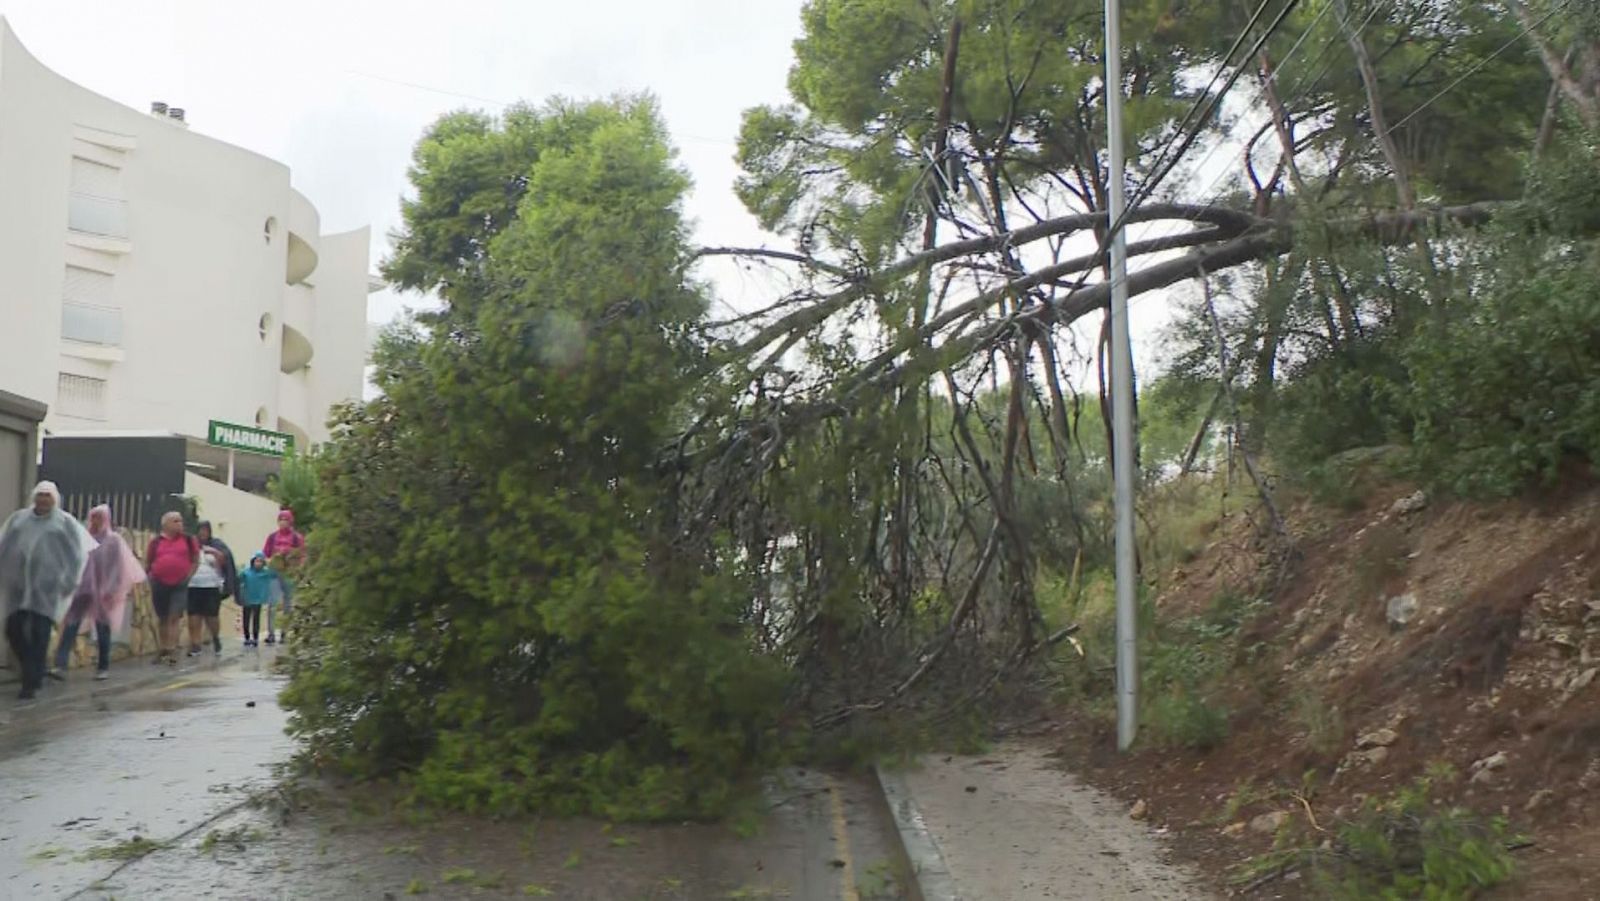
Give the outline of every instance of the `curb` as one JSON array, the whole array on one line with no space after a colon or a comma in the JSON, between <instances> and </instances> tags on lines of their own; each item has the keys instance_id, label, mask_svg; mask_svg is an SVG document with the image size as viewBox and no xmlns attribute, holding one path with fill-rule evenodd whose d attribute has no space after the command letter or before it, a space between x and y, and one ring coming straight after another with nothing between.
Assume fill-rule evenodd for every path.
<instances>
[{"instance_id":1,"label":"curb","mask_svg":"<svg viewBox=\"0 0 1600 901\"><path fill-rule=\"evenodd\" d=\"M874 766L874 773L883 796L888 805L912 879L912 901L962 901L954 879L942 854L903 778L897 773L888 772L882 766Z\"/></svg>"}]
</instances>

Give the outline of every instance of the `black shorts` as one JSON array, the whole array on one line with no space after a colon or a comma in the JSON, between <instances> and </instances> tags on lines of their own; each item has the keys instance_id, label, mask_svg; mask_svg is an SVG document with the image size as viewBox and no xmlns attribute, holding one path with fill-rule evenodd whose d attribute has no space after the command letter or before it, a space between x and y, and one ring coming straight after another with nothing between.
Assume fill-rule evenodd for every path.
<instances>
[{"instance_id":1,"label":"black shorts","mask_svg":"<svg viewBox=\"0 0 1600 901\"><path fill-rule=\"evenodd\" d=\"M187 585L169 586L151 579L152 605L158 621L165 621L176 615L181 615L187 608Z\"/></svg>"},{"instance_id":2,"label":"black shorts","mask_svg":"<svg viewBox=\"0 0 1600 901\"><path fill-rule=\"evenodd\" d=\"M222 588L204 588L188 587L187 592L187 612L194 616L214 617L220 614Z\"/></svg>"}]
</instances>

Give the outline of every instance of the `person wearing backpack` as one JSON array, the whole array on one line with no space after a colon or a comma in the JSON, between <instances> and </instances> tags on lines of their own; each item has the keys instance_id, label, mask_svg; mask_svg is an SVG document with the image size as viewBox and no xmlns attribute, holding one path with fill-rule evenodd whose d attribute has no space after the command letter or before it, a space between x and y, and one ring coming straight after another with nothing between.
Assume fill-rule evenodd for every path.
<instances>
[{"instance_id":1,"label":"person wearing backpack","mask_svg":"<svg viewBox=\"0 0 1600 901\"><path fill-rule=\"evenodd\" d=\"M187 609L187 586L199 565L201 554L199 541L185 533L182 514L168 511L161 519L161 532L146 546L145 565L151 588L153 607L157 618L159 650L154 663L176 665L180 626Z\"/></svg>"},{"instance_id":2,"label":"person wearing backpack","mask_svg":"<svg viewBox=\"0 0 1600 901\"><path fill-rule=\"evenodd\" d=\"M196 536L201 552L198 566L188 583L187 602L190 642L189 657L201 655L203 632L209 632L209 643L214 654L220 655L221 649L219 616L222 601L233 594L236 587L237 573L235 561L230 548L215 536L210 522L202 521L197 525Z\"/></svg>"}]
</instances>

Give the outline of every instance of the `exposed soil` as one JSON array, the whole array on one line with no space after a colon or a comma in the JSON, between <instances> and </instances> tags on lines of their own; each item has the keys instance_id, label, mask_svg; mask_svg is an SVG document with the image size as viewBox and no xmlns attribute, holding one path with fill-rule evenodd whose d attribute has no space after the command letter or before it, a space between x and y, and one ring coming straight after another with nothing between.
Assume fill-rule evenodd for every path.
<instances>
[{"instance_id":1,"label":"exposed soil","mask_svg":"<svg viewBox=\"0 0 1600 901\"><path fill-rule=\"evenodd\" d=\"M1241 631L1242 655L1219 698L1232 711L1228 740L1209 752L1147 747L1117 755L1110 723L1075 710L1061 711L1061 757L1070 769L1130 804L1144 799L1153 822L1169 826L1180 852L1200 864L1221 891L1240 891L1229 879L1239 863L1272 847L1273 836L1247 826L1258 814L1285 811L1291 828L1315 834L1355 810L1364 798L1394 791L1443 761L1459 774L1443 791L1447 800L1486 814L1504 814L1534 844L1516 852L1519 874L1497 897L1600 898L1600 818L1594 811L1600 783L1600 491L1590 479L1539 500L1476 506L1447 500L1405 513L1412 487L1393 484L1376 491L1359 510L1339 514L1304 503L1289 513L1299 555L1267 611ZM1167 575L1158 608L1163 617L1196 614L1223 591L1258 592L1263 553L1243 518L1221 524L1210 547L1181 571ZM1307 891L1291 877L1254 888L1250 897L1304 897ZM1403 627L1389 624L1388 600L1404 594L1416 598L1415 614ZM1385 728L1394 732L1384 751L1358 753L1358 740ZM1500 752L1506 765L1474 780L1473 764ZM1227 809L1237 795L1249 802Z\"/></svg>"}]
</instances>

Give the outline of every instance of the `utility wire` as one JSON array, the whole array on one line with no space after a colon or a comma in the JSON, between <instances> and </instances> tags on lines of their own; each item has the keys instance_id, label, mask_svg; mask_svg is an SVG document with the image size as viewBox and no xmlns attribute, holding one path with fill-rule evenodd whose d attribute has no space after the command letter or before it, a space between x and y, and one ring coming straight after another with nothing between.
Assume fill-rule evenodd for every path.
<instances>
[{"instance_id":1,"label":"utility wire","mask_svg":"<svg viewBox=\"0 0 1600 901\"><path fill-rule=\"evenodd\" d=\"M1286 111L1306 92L1314 88L1326 74L1333 61L1330 52L1341 43L1338 35L1332 35L1282 99L1281 104ZM1266 80L1274 84L1285 67L1333 6L1328 3L1310 24L1299 40L1281 60ZM1210 196L1200 215L1217 206L1228 195L1217 192L1218 186L1225 180L1237 174L1231 171L1224 171L1215 177L1199 197ZM1397 0L1385 0L1374 4L1358 30L1364 31L1384 7L1392 4ZM1197 171L1203 169L1208 161L1224 144L1215 144L1196 166ZM1181 224L1174 224L1161 233L1162 238L1173 236L1180 230ZM1153 296L1147 294L1135 299L1130 303L1137 303ZM1188 221L1192 222L1198 217L1191 217Z\"/></svg>"},{"instance_id":2,"label":"utility wire","mask_svg":"<svg viewBox=\"0 0 1600 901\"><path fill-rule=\"evenodd\" d=\"M1392 133L1419 115L1434 103L1458 88L1467 80L1572 4L1573 0L1564 1L1522 30L1488 56L1476 63L1464 73L1389 128ZM1212 194L1223 180L1235 173L1225 172L1210 183L1204 194ZM1364 31L1383 4L1377 4L1357 31ZM1205 206L1208 211L1220 202L1224 195L1216 194ZM1174 227L1162 233L1164 238L1176 233L1178 227ZM1135 302L1152 296L1147 294L1144 298L1136 298ZM1323 7L1325 12L1331 7Z\"/></svg>"},{"instance_id":3,"label":"utility wire","mask_svg":"<svg viewBox=\"0 0 1600 901\"><path fill-rule=\"evenodd\" d=\"M1267 28L1256 40L1251 48L1214 96L1205 114L1197 121L1184 139L1176 144L1177 149L1163 167L1154 167L1138 185L1120 217L1108 224L1091 262L1068 292L1073 294L1085 286L1094 268L1105 260L1111 243L1118 232L1127 226L1129 218L1173 170L1196 140L1209 119L1244 73L1251 60L1257 57L1261 49L1281 27L1287 18L1298 5L1299 0L1288 0ZM1224 69L1232 61L1225 58ZM1175 145L1169 141L1168 149Z\"/></svg>"},{"instance_id":4,"label":"utility wire","mask_svg":"<svg viewBox=\"0 0 1600 901\"><path fill-rule=\"evenodd\" d=\"M1525 28L1517 35L1468 70L1405 117L1389 128L1391 133L1406 124L1438 100L1447 95L1465 81L1543 25L1572 4L1573 0L1565 0L1545 15Z\"/></svg>"}]
</instances>

